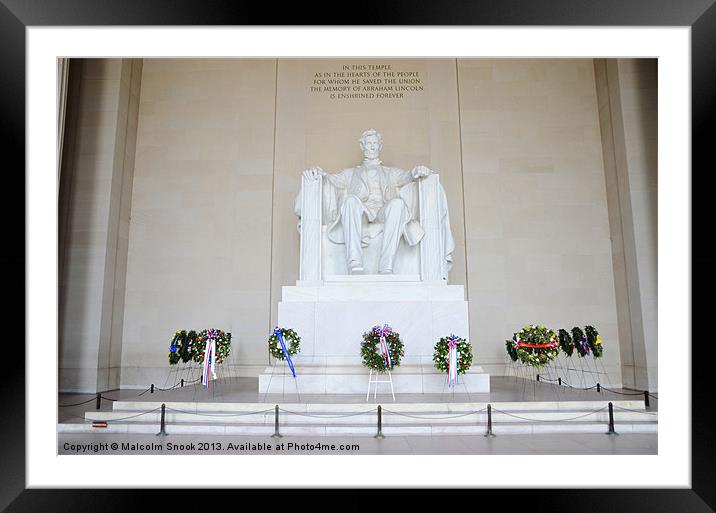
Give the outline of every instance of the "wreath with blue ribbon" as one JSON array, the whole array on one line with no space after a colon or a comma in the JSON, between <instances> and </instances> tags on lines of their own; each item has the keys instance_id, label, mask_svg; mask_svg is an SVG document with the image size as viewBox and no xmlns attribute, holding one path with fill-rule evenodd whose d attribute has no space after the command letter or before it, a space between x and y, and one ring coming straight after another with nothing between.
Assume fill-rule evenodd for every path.
<instances>
[{"instance_id":1,"label":"wreath with blue ribbon","mask_svg":"<svg viewBox=\"0 0 716 513\"><path fill-rule=\"evenodd\" d=\"M184 330L176 330L170 343L168 356L170 365L174 365L181 361L185 363L189 362L193 357L192 343L196 338L196 332L192 330L188 332Z\"/></svg>"},{"instance_id":2,"label":"wreath with blue ribbon","mask_svg":"<svg viewBox=\"0 0 716 513\"><path fill-rule=\"evenodd\" d=\"M292 356L300 352L300 337L295 330L288 328L279 328L284 342L287 346L286 350L287 350L290 356ZM285 354L278 339L279 338L274 330L268 339L268 343L269 353L275 358L279 360L285 360L286 358Z\"/></svg>"}]
</instances>

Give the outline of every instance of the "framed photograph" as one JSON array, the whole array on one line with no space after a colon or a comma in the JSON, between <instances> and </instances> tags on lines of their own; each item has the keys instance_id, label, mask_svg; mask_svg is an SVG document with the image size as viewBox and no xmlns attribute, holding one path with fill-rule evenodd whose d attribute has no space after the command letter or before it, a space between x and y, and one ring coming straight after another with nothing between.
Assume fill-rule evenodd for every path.
<instances>
[{"instance_id":1,"label":"framed photograph","mask_svg":"<svg viewBox=\"0 0 716 513\"><path fill-rule=\"evenodd\" d=\"M4 408L22 422L7 422L2 439L5 482L0 504L10 511L86 510L90 495L121 511L131 506L126 488L165 488L188 497L186 488L468 488L477 495L511 487L511 499L531 508L568 511L707 510L714 504L707 401L708 354L692 358L692 314L708 305L691 300L691 247L695 248L694 270L711 262L704 239L689 236L708 216L705 194L710 184L690 167L703 166L713 113L715 8L708 2L653 5L515 2L512 10L466 4L418 9L373 5L387 26L373 25L359 12L352 25L280 26L289 14L248 16L233 4L164 6L129 2L123 8L74 2L41 4L4 1L1 36L4 45L5 149L25 168L26 228L8 234L8 240L27 239L7 254L7 265L25 265L26 275L10 273L26 291L24 370L17 348L11 349ZM692 289L710 290L708 273Z\"/></svg>"}]
</instances>

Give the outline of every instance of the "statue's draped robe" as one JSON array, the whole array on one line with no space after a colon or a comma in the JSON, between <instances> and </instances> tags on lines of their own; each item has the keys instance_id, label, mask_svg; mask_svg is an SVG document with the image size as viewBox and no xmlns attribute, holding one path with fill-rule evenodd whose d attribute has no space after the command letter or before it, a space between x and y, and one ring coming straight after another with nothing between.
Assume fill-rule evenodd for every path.
<instances>
[{"instance_id":1,"label":"statue's draped robe","mask_svg":"<svg viewBox=\"0 0 716 513\"><path fill-rule=\"evenodd\" d=\"M368 200L370 191L366 178L367 170L361 165L356 167L348 168L334 174L327 174L323 181L323 195L322 202L324 223L327 227L327 236L330 241L339 244L345 243L341 218L341 208L346 197L355 196L364 203ZM378 174L385 204L395 198L401 198L406 204L409 214L408 219L404 226L402 235L410 246L418 244L425 233L418 220L418 185L409 172L401 169L380 165ZM443 237L443 253L447 271L452 267L454 242L451 231L446 196L441 184L438 207ZM382 224L374 222L375 216L367 213L370 222L364 222L361 244L365 248L372 239L382 233ZM294 212L299 218L299 232L301 212L301 190L295 201Z\"/></svg>"}]
</instances>

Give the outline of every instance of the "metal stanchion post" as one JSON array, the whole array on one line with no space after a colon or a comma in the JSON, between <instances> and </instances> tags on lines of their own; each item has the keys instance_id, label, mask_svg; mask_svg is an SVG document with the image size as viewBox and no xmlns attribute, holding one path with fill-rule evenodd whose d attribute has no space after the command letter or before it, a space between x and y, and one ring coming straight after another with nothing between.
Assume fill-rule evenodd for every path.
<instances>
[{"instance_id":1,"label":"metal stanchion post","mask_svg":"<svg viewBox=\"0 0 716 513\"><path fill-rule=\"evenodd\" d=\"M153 394L154 392L154 387L155 389L153 382L150 386L150 393Z\"/></svg>"},{"instance_id":2,"label":"metal stanchion post","mask_svg":"<svg viewBox=\"0 0 716 513\"><path fill-rule=\"evenodd\" d=\"M279 406L275 404L275 430L273 435L270 436L273 438L280 438L284 436L280 434L279 429Z\"/></svg>"},{"instance_id":3,"label":"metal stanchion post","mask_svg":"<svg viewBox=\"0 0 716 513\"><path fill-rule=\"evenodd\" d=\"M385 437L382 432L382 406L378 404L377 409L377 432L374 438L379 439L384 439Z\"/></svg>"},{"instance_id":4,"label":"metal stanchion post","mask_svg":"<svg viewBox=\"0 0 716 513\"><path fill-rule=\"evenodd\" d=\"M538 373L536 376L536 381L539 382L540 380L540 376Z\"/></svg>"},{"instance_id":5,"label":"metal stanchion post","mask_svg":"<svg viewBox=\"0 0 716 513\"><path fill-rule=\"evenodd\" d=\"M162 403L161 408L160 428L160 432L155 435L164 437L168 435L167 434L165 428L165 410L166 408L165 403Z\"/></svg>"},{"instance_id":6,"label":"metal stanchion post","mask_svg":"<svg viewBox=\"0 0 716 513\"><path fill-rule=\"evenodd\" d=\"M562 378L560 377L558 377L558 385L561 386L562 384Z\"/></svg>"},{"instance_id":7,"label":"metal stanchion post","mask_svg":"<svg viewBox=\"0 0 716 513\"><path fill-rule=\"evenodd\" d=\"M609 428L607 433L605 434L610 435L618 435L615 430L614 427L613 405L610 401L608 404L609 418Z\"/></svg>"},{"instance_id":8,"label":"metal stanchion post","mask_svg":"<svg viewBox=\"0 0 716 513\"><path fill-rule=\"evenodd\" d=\"M644 391L644 400L645 406L647 409L650 405L649 399L649 395L648 391Z\"/></svg>"},{"instance_id":9,"label":"metal stanchion post","mask_svg":"<svg viewBox=\"0 0 716 513\"><path fill-rule=\"evenodd\" d=\"M598 393L601 393L601 387L600 383L597 383L596 388Z\"/></svg>"},{"instance_id":10,"label":"metal stanchion post","mask_svg":"<svg viewBox=\"0 0 716 513\"><path fill-rule=\"evenodd\" d=\"M181 387L184 387L184 378L181 378Z\"/></svg>"},{"instance_id":11,"label":"metal stanchion post","mask_svg":"<svg viewBox=\"0 0 716 513\"><path fill-rule=\"evenodd\" d=\"M98 411L101 407L101 393L97 393L96 396L96 408Z\"/></svg>"},{"instance_id":12,"label":"metal stanchion post","mask_svg":"<svg viewBox=\"0 0 716 513\"><path fill-rule=\"evenodd\" d=\"M487 404L487 431L485 435L483 436L488 437L494 437L497 436L493 433L492 428L492 409L491 404Z\"/></svg>"}]
</instances>

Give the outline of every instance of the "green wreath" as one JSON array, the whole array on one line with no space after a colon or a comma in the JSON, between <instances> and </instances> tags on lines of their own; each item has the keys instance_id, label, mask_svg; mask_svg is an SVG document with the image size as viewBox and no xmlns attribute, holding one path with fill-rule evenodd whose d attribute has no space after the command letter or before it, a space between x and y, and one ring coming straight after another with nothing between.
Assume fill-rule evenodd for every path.
<instances>
[{"instance_id":1,"label":"green wreath","mask_svg":"<svg viewBox=\"0 0 716 513\"><path fill-rule=\"evenodd\" d=\"M506 350L510 358L513 362L515 362L519 359L514 342L513 340L505 340Z\"/></svg>"},{"instance_id":2,"label":"green wreath","mask_svg":"<svg viewBox=\"0 0 716 513\"><path fill-rule=\"evenodd\" d=\"M187 345L187 334L185 330L176 330L170 343L168 356L170 365L176 365L180 361L182 352Z\"/></svg>"},{"instance_id":3,"label":"green wreath","mask_svg":"<svg viewBox=\"0 0 716 513\"><path fill-rule=\"evenodd\" d=\"M192 348L192 357L194 361L201 364L204 360L204 354L207 342L211 339L215 340L216 350L216 363L221 364L228 356L230 352L231 337L231 333L226 333L221 330L213 329L206 329L200 332L191 344Z\"/></svg>"},{"instance_id":4,"label":"green wreath","mask_svg":"<svg viewBox=\"0 0 716 513\"><path fill-rule=\"evenodd\" d=\"M592 326L586 326L585 329L587 343L592 352L593 356L597 359L603 355L603 347L601 339L597 330Z\"/></svg>"},{"instance_id":5,"label":"green wreath","mask_svg":"<svg viewBox=\"0 0 716 513\"><path fill-rule=\"evenodd\" d=\"M559 329L558 332L559 344L561 349L566 355L571 357L574 351L575 346L570 335L567 331L563 329Z\"/></svg>"},{"instance_id":6,"label":"green wreath","mask_svg":"<svg viewBox=\"0 0 716 513\"><path fill-rule=\"evenodd\" d=\"M571 331L573 343L580 357L584 357L588 354L590 350L589 345L583 331L578 327L573 327Z\"/></svg>"},{"instance_id":7,"label":"green wreath","mask_svg":"<svg viewBox=\"0 0 716 513\"><path fill-rule=\"evenodd\" d=\"M473 358L472 347L470 343L464 339L450 335L457 339L457 360L458 374L465 374L467 370L471 367ZM449 343L450 337L443 337L438 341L434 347L434 353L432 358L436 369L442 372L448 372L448 367Z\"/></svg>"},{"instance_id":8,"label":"green wreath","mask_svg":"<svg viewBox=\"0 0 716 513\"><path fill-rule=\"evenodd\" d=\"M361 343L361 355L363 365L379 373L383 373L391 370L400 365L401 356L404 356L404 345L400 338L400 335L387 325L382 326L376 325L362 336L363 340ZM378 348L380 343L381 331L384 334L390 357L391 365L387 364L382 354Z\"/></svg>"},{"instance_id":9,"label":"green wreath","mask_svg":"<svg viewBox=\"0 0 716 513\"><path fill-rule=\"evenodd\" d=\"M521 361L526 364L538 368L556 358L559 352L557 334L552 330L540 325L527 325L518 332L514 333L511 343L513 350Z\"/></svg>"},{"instance_id":10,"label":"green wreath","mask_svg":"<svg viewBox=\"0 0 716 513\"><path fill-rule=\"evenodd\" d=\"M183 362L186 363L194 359L197 349L198 343L197 345L198 333L194 330L189 330L186 335L186 342L180 350L180 355Z\"/></svg>"},{"instance_id":11,"label":"green wreath","mask_svg":"<svg viewBox=\"0 0 716 513\"><path fill-rule=\"evenodd\" d=\"M300 337L295 330L288 328L280 328L284 342L287 346L287 351L291 357L300 351ZM285 360L285 355L282 349L277 336L275 332L268 337L268 346L271 356L279 360Z\"/></svg>"}]
</instances>

